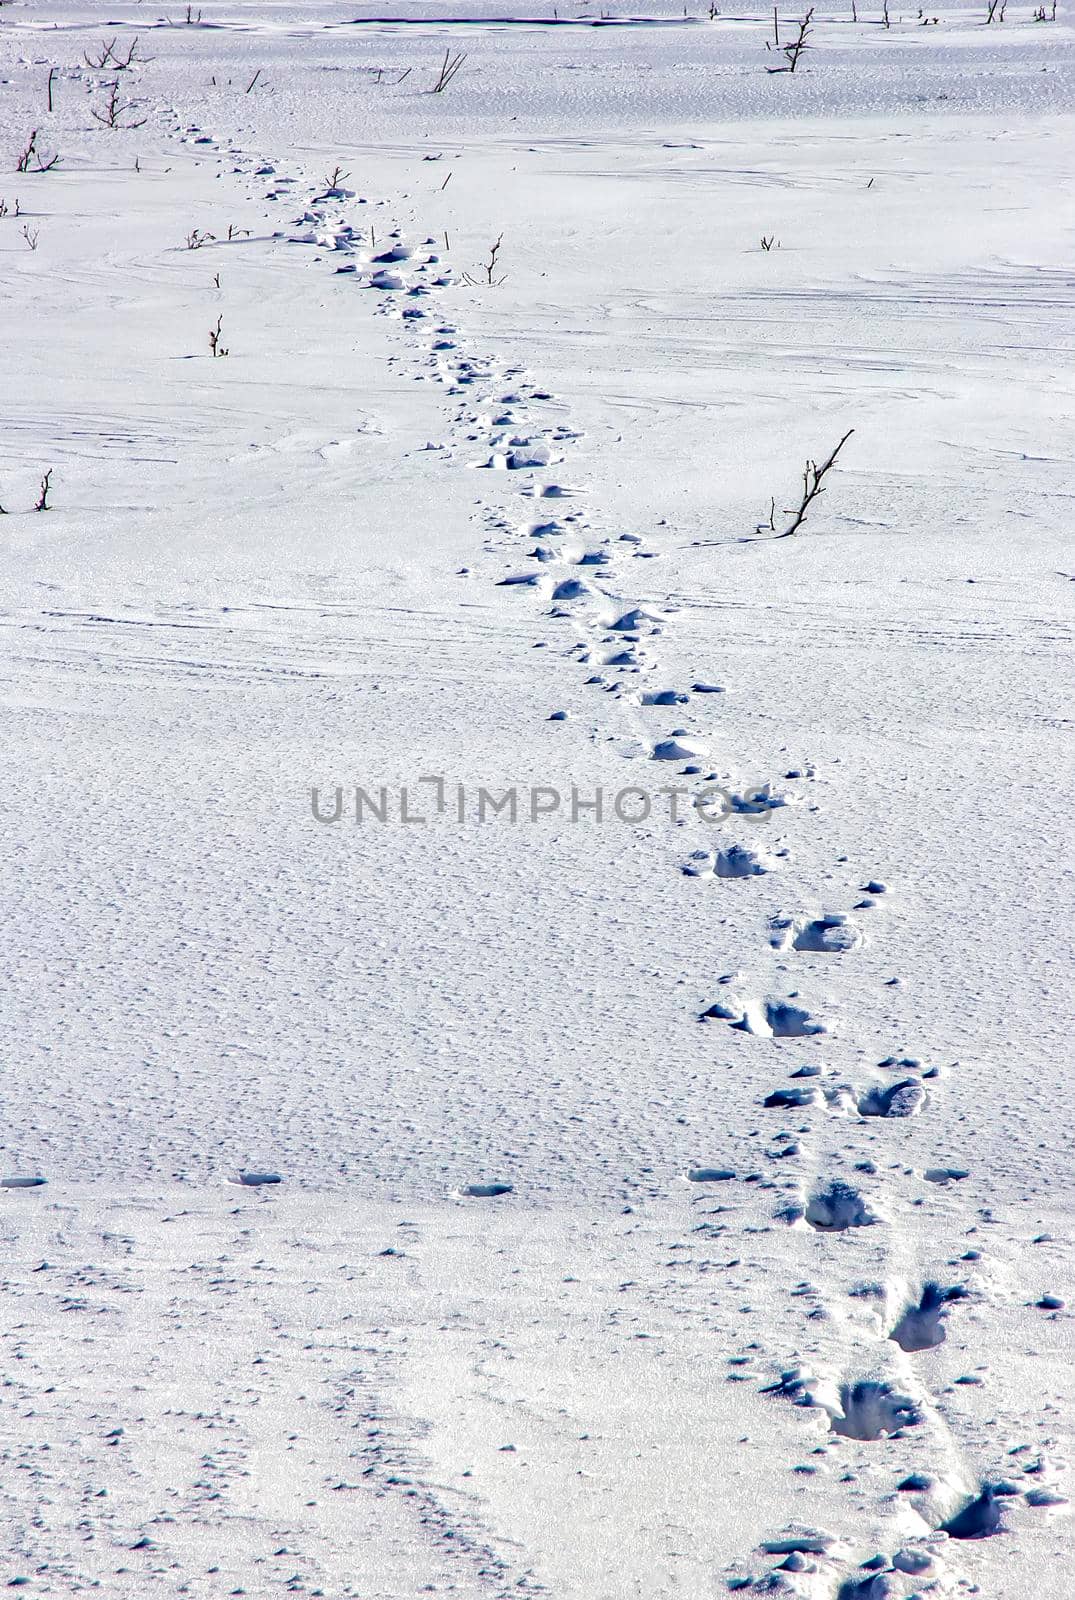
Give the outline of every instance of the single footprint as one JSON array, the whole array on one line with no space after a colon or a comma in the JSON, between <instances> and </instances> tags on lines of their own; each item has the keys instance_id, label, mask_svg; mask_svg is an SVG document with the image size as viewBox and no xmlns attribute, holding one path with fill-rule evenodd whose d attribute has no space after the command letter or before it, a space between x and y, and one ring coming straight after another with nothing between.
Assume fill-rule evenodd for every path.
<instances>
[{"instance_id":1,"label":"single footprint","mask_svg":"<svg viewBox=\"0 0 1075 1600\"><path fill-rule=\"evenodd\" d=\"M870 1210L861 1193L844 1179L834 1179L823 1183L814 1189L803 1208L789 1208L785 1215L788 1220L798 1220L799 1216L818 1232L841 1232L853 1228L873 1225L880 1219Z\"/></svg>"},{"instance_id":2,"label":"single footprint","mask_svg":"<svg viewBox=\"0 0 1075 1600\"><path fill-rule=\"evenodd\" d=\"M842 954L859 948L863 942L862 932L846 915L833 913L814 919L780 917L772 920L770 943L773 948L780 950L791 948L799 952L830 953Z\"/></svg>"},{"instance_id":3,"label":"single footprint","mask_svg":"<svg viewBox=\"0 0 1075 1600\"><path fill-rule=\"evenodd\" d=\"M902 1080L891 1086L877 1086L866 1091L859 1096L857 1103L858 1111L863 1117L908 1118L918 1115L924 1108L928 1099L927 1091L919 1080L910 1078Z\"/></svg>"},{"instance_id":4,"label":"single footprint","mask_svg":"<svg viewBox=\"0 0 1075 1600\"><path fill-rule=\"evenodd\" d=\"M885 1382L874 1380L863 1380L850 1385L842 1384L839 1390L839 1411L830 1415L831 1431L849 1439L871 1442L899 1433L901 1429L920 1425L924 1419L922 1411L910 1397L899 1392Z\"/></svg>"},{"instance_id":5,"label":"single footprint","mask_svg":"<svg viewBox=\"0 0 1075 1600\"><path fill-rule=\"evenodd\" d=\"M951 1538L963 1540L985 1538L1004 1531L1001 1521L1001 1508L997 1502L1004 1494L1017 1492L1004 1485L984 1484L979 1494L968 1502L953 1516L941 1524L941 1530Z\"/></svg>"},{"instance_id":6,"label":"single footprint","mask_svg":"<svg viewBox=\"0 0 1075 1600\"><path fill-rule=\"evenodd\" d=\"M766 1386L761 1392L791 1399L797 1406L824 1411L829 1417L830 1431L844 1437L864 1442L875 1442L898 1433L905 1428L920 1425L924 1419L921 1409L910 1396L905 1395L883 1380L868 1379L838 1384L829 1379L818 1378L801 1368L794 1368L781 1374L776 1383Z\"/></svg>"},{"instance_id":7,"label":"single footprint","mask_svg":"<svg viewBox=\"0 0 1075 1600\"><path fill-rule=\"evenodd\" d=\"M812 1015L808 1010L787 1000L766 998L759 1000L749 1000L738 1005L716 1002L701 1014L704 1019L715 1018L727 1021L733 1029L763 1038L808 1037L828 1033L828 1024Z\"/></svg>"},{"instance_id":8,"label":"single footprint","mask_svg":"<svg viewBox=\"0 0 1075 1600\"><path fill-rule=\"evenodd\" d=\"M931 1280L923 1286L919 1299L907 1306L889 1336L906 1353L916 1353L935 1348L945 1340L946 1331L943 1319L950 1304L968 1297L967 1288L957 1285L944 1288Z\"/></svg>"}]
</instances>

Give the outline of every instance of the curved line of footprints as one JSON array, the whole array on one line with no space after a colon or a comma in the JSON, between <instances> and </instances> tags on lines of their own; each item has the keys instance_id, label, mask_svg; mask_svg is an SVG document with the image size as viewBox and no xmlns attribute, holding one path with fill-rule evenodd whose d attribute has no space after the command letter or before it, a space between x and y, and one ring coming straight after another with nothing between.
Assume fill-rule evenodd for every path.
<instances>
[{"instance_id":1,"label":"curved line of footprints","mask_svg":"<svg viewBox=\"0 0 1075 1600\"><path fill-rule=\"evenodd\" d=\"M674 622L674 607L631 592L628 574L656 555L635 532L595 536L583 488L560 481L558 469L575 434L557 401L523 369L468 352L458 326L426 305L427 298L460 282L429 238L412 248L394 228L354 271L380 295L379 312L402 321L419 339L420 374L441 386L452 405L449 441L428 447L515 490L526 510L514 520L497 505L485 505L486 553L510 552L510 565L496 581L542 600L548 620L569 626L577 637L568 652L589 687L618 705L623 753L671 763L700 790L719 782L730 812L792 814L807 803L801 789L754 783L711 769L705 738L689 725L694 701L725 690L700 674L684 688L656 687L661 637ZM916 1372L913 1360L944 1342L946 1317L975 1291L968 1283L916 1282L912 1271L886 1289L873 1285L848 1292L872 1300L882 1351L867 1374L846 1376L801 1365L763 1376L749 1353L729 1358L730 1381L757 1381L760 1393L805 1409L833 1439L869 1444L907 1439L915 1429L930 1439L942 1464L938 1473L908 1472L894 1487L897 1512L889 1519L899 1546L852 1567L850 1543L823 1529L791 1524L761 1544L755 1564L735 1565L726 1578L730 1591L829 1600L878 1600L966 1588L948 1559L952 1543L1003 1532L1002 1503L1018 1493L1032 1506L1060 1502L1039 1477L1029 1492L1009 1482L976 1482L962 1463L957 1445ZM813 1109L863 1124L922 1113L941 1071L909 1057L886 1057L866 1086L836 1080L820 1065L802 1064L763 1100L763 1109L804 1115ZM819 1171L808 1188L794 1182L773 1220L833 1240L884 1224L883 1210L854 1178ZM793 996L745 995L735 974L701 1015L749 1036L770 1040L822 1038L829 1024ZM885 904L889 886L868 878L849 914L779 918L769 928L770 949L845 956L863 944L862 918ZM789 851L779 842L694 852L682 871L694 877L749 878L778 870ZM320 247L359 248L362 231L326 214L329 197L314 197L304 217ZM699 1167L688 1171L705 1234L725 1231L708 1199L714 1186L737 1178L728 1169ZM775 1162L802 1155L801 1133L776 1132L770 1153ZM512 1185L493 1181L469 1183L455 1192L461 1198L490 1198L510 1192ZM944 1186L968 1175L960 1167L927 1169L925 1179ZM664 707L670 725L654 738L642 712ZM809 784L811 768L786 772L786 784ZM873 1177L877 1166L864 1159L852 1171ZM806 1314L826 1318L832 1312L819 1304ZM556 709L549 722L565 722L569 714ZM794 1291L809 1301L809 1285Z\"/></svg>"},{"instance_id":2,"label":"curved line of footprints","mask_svg":"<svg viewBox=\"0 0 1075 1600\"><path fill-rule=\"evenodd\" d=\"M658 683L660 639L675 621L675 606L633 593L629 575L657 555L635 532L595 535L582 488L559 481L558 468L576 437L561 404L526 371L468 351L457 325L443 316L438 300L461 281L431 237L411 245L400 228L376 226L392 205L340 187L314 190L282 240L311 247L375 296L377 313L396 319L416 342L403 358L420 378L440 385L451 407L449 439L427 447L513 491L526 506L513 518L485 497L486 553L511 552L511 565L496 581L543 600L548 619L573 629L575 641L567 652L592 690L618 705L622 727L611 737L622 754L675 764L696 794L718 783L729 813L793 815L806 805L811 768L789 770L776 786L713 770L692 707L725 688L700 674L678 689ZM858 1285L847 1296L865 1302L881 1350L871 1371L847 1374L800 1363L781 1371L760 1371L758 1350L750 1346L729 1358L728 1381L753 1383L768 1401L788 1403L816 1420L826 1441L873 1445L925 1435L943 1463L939 1473L909 1471L894 1487L893 1530L911 1530L891 1552L874 1554L853 1568L851 1543L823 1529L791 1523L758 1546L753 1563L736 1564L726 1576L729 1590L823 1600L882 1600L967 1589L947 1560L952 1543L1002 1532L1002 1504L1019 1493L1029 1505L1058 1504L1044 1461L1029 1464L1036 1486L970 1480L953 1437L917 1376L914 1360L943 1343L947 1315L976 1292L970 1283L917 1282L911 1269L885 1286ZM714 1194L741 1177L777 1192L773 1223L800 1230L828 1251L885 1228L884 1209L858 1179L876 1175L875 1163L863 1159L846 1175L819 1168L810 1184L708 1166L687 1171L698 1236L712 1238L729 1230ZM865 1087L837 1080L823 1067L806 1062L764 1098L762 1110L872 1126L922 1113L940 1071L913 1059L888 1057ZM750 1037L773 1041L822 1039L830 1026L793 995L743 994L738 974L729 974L701 1016ZM886 902L887 885L868 879L848 914L779 918L769 925L769 949L846 956L862 945L862 918ZM765 846L737 844L693 854L681 869L690 876L747 879L781 869L789 850L767 833ZM171 133L245 161L253 179L271 184L265 199L291 204L298 199L303 181L279 176L273 163L178 124ZM786 1160L805 1162L809 1122L772 1133L766 1155L775 1173ZM793 1289L808 1321L843 1317L805 1283ZM456 1190L459 1200L485 1200L511 1192L511 1184L481 1180ZM968 1175L962 1168L927 1169L925 1179L945 1185ZM280 1182L278 1173L241 1173L238 1182L254 1186ZM668 719L655 738L646 711ZM44 1181L7 1177L9 1187ZM567 721L567 712L552 710L550 723Z\"/></svg>"}]
</instances>

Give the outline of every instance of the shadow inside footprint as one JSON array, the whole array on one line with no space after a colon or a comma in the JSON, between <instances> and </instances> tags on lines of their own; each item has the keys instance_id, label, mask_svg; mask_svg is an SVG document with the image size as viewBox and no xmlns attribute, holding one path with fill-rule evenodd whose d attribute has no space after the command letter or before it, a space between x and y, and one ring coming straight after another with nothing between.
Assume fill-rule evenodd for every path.
<instances>
[{"instance_id":1,"label":"shadow inside footprint","mask_svg":"<svg viewBox=\"0 0 1075 1600\"><path fill-rule=\"evenodd\" d=\"M856 1441L873 1442L900 1434L903 1429L920 1425L924 1419L921 1409L910 1397L898 1391L889 1383L874 1378L836 1385L801 1368L794 1368L780 1374L777 1381L763 1388L761 1393L791 1400L796 1406L820 1410L828 1415L830 1432Z\"/></svg>"},{"instance_id":2,"label":"shadow inside footprint","mask_svg":"<svg viewBox=\"0 0 1075 1600\"><path fill-rule=\"evenodd\" d=\"M1001 1509L997 1502L997 1490L993 1485L985 1484L979 1494L947 1521L941 1524L941 1530L951 1538L963 1540L985 1538L1003 1530L1001 1520Z\"/></svg>"},{"instance_id":3,"label":"shadow inside footprint","mask_svg":"<svg viewBox=\"0 0 1075 1600\"><path fill-rule=\"evenodd\" d=\"M904 1352L913 1353L935 1348L944 1341L946 1334L943 1318L946 1307L952 1302L967 1298L967 1290L961 1286L942 1287L934 1282L924 1284L920 1301L907 1307L889 1336Z\"/></svg>"},{"instance_id":4,"label":"shadow inside footprint","mask_svg":"<svg viewBox=\"0 0 1075 1600\"><path fill-rule=\"evenodd\" d=\"M917 1079L905 1079L889 1087L878 1086L864 1092L858 1099L858 1111L864 1117L905 1118L915 1116L924 1108L927 1098L925 1087Z\"/></svg>"},{"instance_id":5,"label":"shadow inside footprint","mask_svg":"<svg viewBox=\"0 0 1075 1600\"><path fill-rule=\"evenodd\" d=\"M746 1002L739 1018L731 1022L731 1026L738 1031L767 1038L806 1037L825 1033L827 1028L825 1023L815 1018L805 1009L789 1002L766 999ZM728 1010L716 1005L705 1015L729 1016Z\"/></svg>"},{"instance_id":6,"label":"shadow inside footprint","mask_svg":"<svg viewBox=\"0 0 1075 1600\"><path fill-rule=\"evenodd\" d=\"M885 1383L873 1380L864 1380L850 1385L841 1385L839 1393L841 1412L831 1418L831 1430L842 1436L859 1441L876 1441L896 1433L903 1428L919 1425L924 1420L921 1411L909 1397L899 1393Z\"/></svg>"},{"instance_id":7,"label":"shadow inside footprint","mask_svg":"<svg viewBox=\"0 0 1075 1600\"><path fill-rule=\"evenodd\" d=\"M808 1200L802 1216L815 1230L835 1232L873 1224L878 1220L869 1210L861 1195L854 1187L842 1180L836 1179L816 1190Z\"/></svg>"},{"instance_id":8,"label":"shadow inside footprint","mask_svg":"<svg viewBox=\"0 0 1075 1600\"><path fill-rule=\"evenodd\" d=\"M847 917L834 915L809 921L796 932L792 940L792 947L798 952L832 953L844 953L857 949L862 943L862 933Z\"/></svg>"}]
</instances>

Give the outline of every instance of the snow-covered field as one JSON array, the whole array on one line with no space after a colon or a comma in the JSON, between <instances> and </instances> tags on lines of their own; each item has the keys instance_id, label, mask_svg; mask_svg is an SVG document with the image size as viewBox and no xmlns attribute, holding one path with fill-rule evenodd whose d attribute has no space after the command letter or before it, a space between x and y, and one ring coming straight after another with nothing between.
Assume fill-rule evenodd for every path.
<instances>
[{"instance_id":1,"label":"snow-covered field","mask_svg":"<svg viewBox=\"0 0 1075 1600\"><path fill-rule=\"evenodd\" d=\"M156 13L151 0L14 2L0 8L0 703L3 735L0 1194L4 1284L0 1581L36 1594L693 1600L739 1592L838 1600L1075 1595L1068 1470L1073 1406L1070 761L1075 401L1075 32L1066 7L988 6L819 9L796 72L780 72L771 9L399 5L250 0ZM795 534L803 474L850 433Z\"/></svg>"}]
</instances>

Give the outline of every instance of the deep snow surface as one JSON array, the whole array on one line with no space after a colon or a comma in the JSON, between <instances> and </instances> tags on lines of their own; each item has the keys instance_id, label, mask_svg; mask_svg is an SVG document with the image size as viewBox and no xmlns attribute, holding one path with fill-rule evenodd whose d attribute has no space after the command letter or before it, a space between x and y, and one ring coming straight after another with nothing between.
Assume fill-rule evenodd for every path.
<instances>
[{"instance_id":1,"label":"deep snow surface","mask_svg":"<svg viewBox=\"0 0 1075 1600\"><path fill-rule=\"evenodd\" d=\"M0 628L4 751L1 1177L49 1182L0 1190L5 1255L3 1573L35 1594L555 1595L560 1600L692 1600L733 1590L845 1600L1067 1594L1075 1564L1065 1506L1071 1407L1070 791L1073 219L1072 26L1019 5L988 26L982 8L824 15L795 74L775 73L771 13L556 16L507 7L234 4L174 13L66 3L0 9ZM782 539L804 470L853 429L800 532ZM446 49L466 57L445 92L430 93ZM14 171L32 130L46 170ZM355 821L356 785L387 812Z\"/></svg>"}]
</instances>

